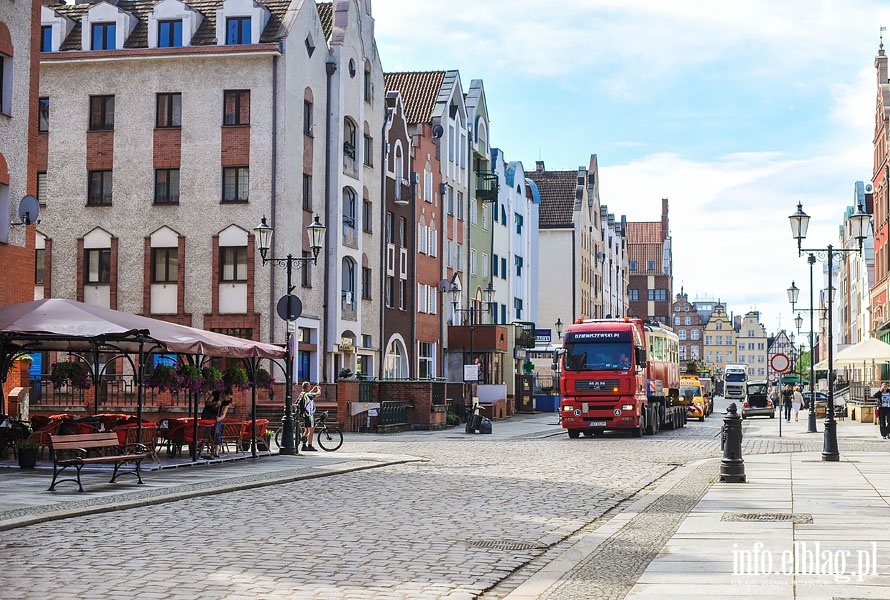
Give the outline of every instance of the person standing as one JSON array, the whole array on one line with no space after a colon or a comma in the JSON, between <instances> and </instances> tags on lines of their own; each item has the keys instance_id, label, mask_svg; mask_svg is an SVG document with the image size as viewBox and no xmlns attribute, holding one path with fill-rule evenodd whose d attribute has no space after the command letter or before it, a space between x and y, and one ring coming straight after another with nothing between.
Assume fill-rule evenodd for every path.
<instances>
[{"instance_id":1,"label":"person standing","mask_svg":"<svg viewBox=\"0 0 890 600\"><path fill-rule=\"evenodd\" d=\"M890 391L888 391L888 385L885 381L881 386L881 388L871 397L878 398L878 420L881 434L883 438L887 439L890 434Z\"/></svg>"},{"instance_id":2,"label":"person standing","mask_svg":"<svg viewBox=\"0 0 890 600\"><path fill-rule=\"evenodd\" d=\"M232 390L228 388L222 391L214 391L211 398L207 402L202 412L201 417L202 420L213 420L215 423L213 438L210 450L212 458L219 458L219 453L221 446L221 433L223 422L232 403Z\"/></svg>"},{"instance_id":3,"label":"person standing","mask_svg":"<svg viewBox=\"0 0 890 600\"><path fill-rule=\"evenodd\" d=\"M792 410L794 417L794 421L798 423L799 411L803 403L803 398L800 386L795 386L793 391Z\"/></svg>"},{"instance_id":4,"label":"person standing","mask_svg":"<svg viewBox=\"0 0 890 600\"><path fill-rule=\"evenodd\" d=\"M316 451L313 445L314 427L314 419L315 407L314 398L320 393L320 389L318 385L312 386L310 382L304 381L302 384L302 389L299 400L299 413L303 419L303 423L306 430L306 437L302 447L302 451Z\"/></svg>"},{"instance_id":5,"label":"person standing","mask_svg":"<svg viewBox=\"0 0 890 600\"><path fill-rule=\"evenodd\" d=\"M784 413L785 420L790 423L793 401L793 392L791 384L786 384L786 385L782 392Z\"/></svg>"}]
</instances>

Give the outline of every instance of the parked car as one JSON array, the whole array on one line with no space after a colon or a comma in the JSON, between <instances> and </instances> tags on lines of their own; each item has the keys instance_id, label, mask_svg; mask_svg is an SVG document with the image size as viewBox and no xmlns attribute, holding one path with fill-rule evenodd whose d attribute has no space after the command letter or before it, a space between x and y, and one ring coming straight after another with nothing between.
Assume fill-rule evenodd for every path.
<instances>
[{"instance_id":1,"label":"parked car","mask_svg":"<svg viewBox=\"0 0 890 600\"><path fill-rule=\"evenodd\" d=\"M828 401L828 397L826 393L819 391L814 392L815 398L816 406L823 407L827 405ZM834 410L836 416L844 413L845 409L845 404L835 396L834 403L835 403ZM808 390L801 392L804 399L805 407L809 409L811 394Z\"/></svg>"},{"instance_id":2,"label":"parked car","mask_svg":"<svg viewBox=\"0 0 890 600\"><path fill-rule=\"evenodd\" d=\"M769 396L769 391L768 382L761 380L753 380L746 383L746 396L742 402L741 411L741 417L744 419L750 416L768 416L775 419L775 405L773 401Z\"/></svg>"}]
</instances>

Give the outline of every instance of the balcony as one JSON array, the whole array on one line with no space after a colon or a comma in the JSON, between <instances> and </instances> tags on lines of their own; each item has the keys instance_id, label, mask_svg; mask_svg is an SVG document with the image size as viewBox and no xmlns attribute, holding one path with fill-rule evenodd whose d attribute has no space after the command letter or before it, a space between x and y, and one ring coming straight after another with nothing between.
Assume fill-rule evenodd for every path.
<instances>
[{"instance_id":1,"label":"balcony","mask_svg":"<svg viewBox=\"0 0 890 600\"><path fill-rule=\"evenodd\" d=\"M476 198L484 202L496 202L498 194L498 183L497 174L491 171L476 171L476 187L475 194Z\"/></svg>"}]
</instances>

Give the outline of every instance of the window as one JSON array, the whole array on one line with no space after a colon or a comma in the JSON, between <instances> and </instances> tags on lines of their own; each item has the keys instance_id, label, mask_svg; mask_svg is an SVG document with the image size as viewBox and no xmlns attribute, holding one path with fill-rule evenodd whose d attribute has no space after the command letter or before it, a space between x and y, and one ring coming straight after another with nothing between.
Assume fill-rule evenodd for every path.
<instances>
[{"instance_id":1,"label":"window","mask_svg":"<svg viewBox=\"0 0 890 600\"><path fill-rule=\"evenodd\" d=\"M655 265L654 261L648 261L647 266L647 270L652 271L655 269Z\"/></svg>"},{"instance_id":2,"label":"window","mask_svg":"<svg viewBox=\"0 0 890 600\"><path fill-rule=\"evenodd\" d=\"M48 131L50 102L48 97L40 97L38 103L38 131L43 132Z\"/></svg>"},{"instance_id":3,"label":"window","mask_svg":"<svg viewBox=\"0 0 890 600\"><path fill-rule=\"evenodd\" d=\"M85 283L92 284L110 284L111 256L110 248L103 248L101 249L88 249L85 251L86 257L86 279Z\"/></svg>"},{"instance_id":4,"label":"window","mask_svg":"<svg viewBox=\"0 0 890 600\"><path fill-rule=\"evenodd\" d=\"M448 185L447 188L447 215L454 215L454 192L452 186Z\"/></svg>"},{"instance_id":5,"label":"window","mask_svg":"<svg viewBox=\"0 0 890 600\"><path fill-rule=\"evenodd\" d=\"M514 309L514 313L515 319L520 320L522 319L523 301L521 298L513 298Z\"/></svg>"},{"instance_id":6,"label":"window","mask_svg":"<svg viewBox=\"0 0 890 600\"><path fill-rule=\"evenodd\" d=\"M248 202L249 180L249 167L223 167L223 202Z\"/></svg>"},{"instance_id":7,"label":"window","mask_svg":"<svg viewBox=\"0 0 890 600\"><path fill-rule=\"evenodd\" d=\"M356 219L356 196L354 191L349 188L345 188L343 192L342 223L343 221L344 234L350 234L350 237L355 237Z\"/></svg>"},{"instance_id":8,"label":"window","mask_svg":"<svg viewBox=\"0 0 890 600\"><path fill-rule=\"evenodd\" d=\"M499 258L497 254L493 255L492 264L492 275L495 276L499 276L498 271L499 262Z\"/></svg>"},{"instance_id":9,"label":"window","mask_svg":"<svg viewBox=\"0 0 890 600\"><path fill-rule=\"evenodd\" d=\"M161 48L170 47L182 47L182 20L163 20L158 22L158 39L157 46Z\"/></svg>"},{"instance_id":10,"label":"window","mask_svg":"<svg viewBox=\"0 0 890 600\"><path fill-rule=\"evenodd\" d=\"M314 54L315 46L314 42L311 37L311 36L307 36L304 42L308 56L310 57Z\"/></svg>"},{"instance_id":11,"label":"window","mask_svg":"<svg viewBox=\"0 0 890 600\"><path fill-rule=\"evenodd\" d=\"M111 50L116 48L116 28L115 23L94 23L91 30L92 36L91 38L92 50Z\"/></svg>"},{"instance_id":12,"label":"window","mask_svg":"<svg viewBox=\"0 0 890 600\"><path fill-rule=\"evenodd\" d=\"M181 93L157 93L156 122L156 128L181 127Z\"/></svg>"},{"instance_id":13,"label":"window","mask_svg":"<svg viewBox=\"0 0 890 600\"><path fill-rule=\"evenodd\" d=\"M301 269L301 286L305 288L312 288L312 276L311 278L312 269L308 267L308 261L314 257L312 251L302 250L302 257L304 260L305 267Z\"/></svg>"},{"instance_id":14,"label":"window","mask_svg":"<svg viewBox=\"0 0 890 600\"><path fill-rule=\"evenodd\" d=\"M514 259L515 259L516 275L517 277L521 277L522 275L523 262L523 258L519 256L515 256Z\"/></svg>"},{"instance_id":15,"label":"window","mask_svg":"<svg viewBox=\"0 0 890 600\"><path fill-rule=\"evenodd\" d=\"M304 134L312 136L313 131L313 103L308 100L304 100L303 121L303 130Z\"/></svg>"},{"instance_id":16,"label":"window","mask_svg":"<svg viewBox=\"0 0 890 600\"><path fill-rule=\"evenodd\" d=\"M506 280L508 278L507 265L507 258L502 256L501 261L501 277Z\"/></svg>"},{"instance_id":17,"label":"window","mask_svg":"<svg viewBox=\"0 0 890 600\"><path fill-rule=\"evenodd\" d=\"M637 262L635 261L630 261L629 264L629 269L632 271L636 271L637 269Z\"/></svg>"},{"instance_id":18,"label":"window","mask_svg":"<svg viewBox=\"0 0 890 600\"><path fill-rule=\"evenodd\" d=\"M407 246L407 229L408 225L406 217L400 217L399 224L399 243L401 247L406 248Z\"/></svg>"},{"instance_id":19,"label":"window","mask_svg":"<svg viewBox=\"0 0 890 600\"><path fill-rule=\"evenodd\" d=\"M48 174L44 171L39 171L37 174L37 197L38 203L42 206L46 206L47 197L47 193L46 189L47 183L46 179Z\"/></svg>"},{"instance_id":20,"label":"window","mask_svg":"<svg viewBox=\"0 0 890 600\"><path fill-rule=\"evenodd\" d=\"M712 336L710 335L706 335L705 338L705 342L704 342L706 346L711 345L712 345Z\"/></svg>"},{"instance_id":21,"label":"window","mask_svg":"<svg viewBox=\"0 0 890 600\"><path fill-rule=\"evenodd\" d=\"M417 242L417 249L418 253L424 254L428 254L428 245L427 228L422 219L420 223L418 223Z\"/></svg>"},{"instance_id":22,"label":"window","mask_svg":"<svg viewBox=\"0 0 890 600\"><path fill-rule=\"evenodd\" d=\"M346 119L344 125L344 144L343 142L344 156L354 161L356 157L356 145L357 137L356 126L350 119Z\"/></svg>"},{"instance_id":23,"label":"window","mask_svg":"<svg viewBox=\"0 0 890 600\"><path fill-rule=\"evenodd\" d=\"M731 335L727 335L725 338L726 342L726 345L733 345L732 337Z\"/></svg>"},{"instance_id":24,"label":"window","mask_svg":"<svg viewBox=\"0 0 890 600\"><path fill-rule=\"evenodd\" d=\"M372 92L373 86L371 81L371 77L370 66L366 63L363 84L364 100L367 104L372 102Z\"/></svg>"},{"instance_id":25,"label":"window","mask_svg":"<svg viewBox=\"0 0 890 600\"><path fill-rule=\"evenodd\" d=\"M363 164L366 166L372 166L373 150L373 138L368 135L364 135L363 138L363 152L362 150ZM400 182L396 181L398 191L400 186Z\"/></svg>"},{"instance_id":26,"label":"window","mask_svg":"<svg viewBox=\"0 0 890 600\"><path fill-rule=\"evenodd\" d=\"M651 301L663 301L667 299L667 295L666 290L662 289L649 289L648 292L648 299Z\"/></svg>"},{"instance_id":27,"label":"window","mask_svg":"<svg viewBox=\"0 0 890 600\"><path fill-rule=\"evenodd\" d=\"M154 204L179 204L180 180L179 169L157 169L155 172L155 185Z\"/></svg>"},{"instance_id":28,"label":"window","mask_svg":"<svg viewBox=\"0 0 890 600\"><path fill-rule=\"evenodd\" d=\"M399 307L402 311L406 309L407 293L407 281L403 279L399 279Z\"/></svg>"},{"instance_id":29,"label":"window","mask_svg":"<svg viewBox=\"0 0 890 600\"><path fill-rule=\"evenodd\" d=\"M52 52L52 26L41 26L41 52L46 52L44 53Z\"/></svg>"},{"instance_id":30,"label":"window","mask_svg":"<svg viewBox=\"0 0 890 600\"><path fill-rule=\"evenodd\" d=\"M220 277L221 282L247 282L247 246L220 247L220 264L221 268Z\"/></svg>"},{"instance_id":31,"label":"window","mask_svg":"<svg viewBox=\"0 0 890 600\"><path fill-rule=\"evenodd\" d=\"M363 231L368 232L368 233L372 232L372 205L370 201L365 199L362 204L362 225Z\"/></svg>"},{"instance_id":32,"label":"window","mask_svg":"<svg viewBox=\"0 0 890 600\"><path fill-rule=\"evenodd\" d=\"M680 318L678 317L674 317L673 321L673 325L678 326L680 325Z\"/></svg>"},{"instance_id":33,"label":"window","mask_svg":"<svg viewBox=\"0 0 890 600\"><path fill-rule=\"evenodd\" d=\"M384 292L385 296L384 298L385 306L390 308L393 307L394 283L394 276L387 276L386 279Z\"/></svg>"},{"instance_id":34,"label":"window","mask_svg":"<svg viewBox=\"0 0 890 600\"><path fill-rule=\"evenodd\" d=\"M488 204L482 203L482 226L484 230L488 230L490 225L490 213L491 209Z\"/></svg>"},{"instance_id":35,"label":"window","mask_svg":"<svg viewBox=\"0 0 890 600\"><path fill-rule=\"evenodd\" d=\"M250 17L228 17L226 20L226 45L247 44L251 44L251 21Z\"/></svg>"},{"instance_id":36,"label":"window","mask_svg":"<svg viewBox=\"0 0 890 600\"><path fill-rule=\"evenodd\" d=\"M107 170L103 171L89 171L87 206L110 206L112 203L112 171Z\"/></svg>"},{"instance_id":37,"label":"window","mask_svg":"<svg viewBox=\"0 0 890 600\"><path fill-rule=\"evenodd\" d=\"M717 335L715 344L718 345L723 345L723 336L721 335Z\"/></svg>"},{"instance_id":38,"label":"window","mask_svg":"<svg viewBox=\"0 0 890 600\"><path fill-rule=\"evenodd\" d=\"M250 123L250 94L249 90L226 90L224 93L224 125L246 125Z\"/></svg>"},{"instance_id":39,"label":"window","mask_svg":"<svg viewBox=\"0 0 890 600\"><path fill-rule=\"evenodd\" d=\"M514 214L516 225L516 233L520 235L522 234L522 230L524 222L523 216L518 213Z\"/></svg>"},{"instance_id":40,"label":"window","mask_svg":"<svg viewBox=\"0 0 890 600\"><path fill-rule=\"evenodd\" d=\"M393 243L394 214L392 212L387 212L385 216L385 243Z\"/></svg>"},{"instance_id":41,"label":"window","mask_svg":"<svg viewBox=\"0 0 890 600\"><path fill-rule=\"evenodd\" d=\"M45 251L42 247L35 250L35 277L34 281L35 285L44 285L45 277Z\"/></svg>"},{"instance_id":42,"label":"window","mask_svg":"<svg viewBox=\"0 0 890 600\"><path fill-rule=\"evenodd\" d=\"M477 271L477 253L476 249L470 248L469 266L471 275L476 275Z\"/></svg>"},{"instance_id":43,"label":"window","mask_svg":"<svg viewBox=\"0 0 890 600\"><path fill-rule=\"evenodd\" d=\"M433 177L432 173L429 169L429 166L427 166L424 171L423 199L429 203L433 203L433 194L432 190L433 186Z\"/></svg>"},{"instance_id":44,"label":"window","mask_svg":"<svg viewBox=\"0 0 890 600\"><path fill-rule=\"evenodd\" d=\"M678 337L680 341L681 340L685 341L687 338L686 330L684 329L679 329L677 333L678 333Z\"/></svg>"},{"instance_id":45,"label":"window","mask_svg":"<svg viewBox=\"0 0 890 600\"><path fill-rule=\"evenodd\" d=\"M431 378L434 376L433 361L433 344L429 342L418 342L418 367L417 374L418 378Z\"/></svg>"},{"instance_id":46,"label":"window","mask_svg":"<svg viewBox=\"0 0 890 600\"><path fill-rule=\"evenodd\" d=\"M178 248L167 247L169 248L152 248L152 266L151 279L152 283L176 283L178 279Z\"/></svg>"},{"instance_id":47,"label":"window","mask_svg":"<svg viewBox=\"0 0 890 600\"><path fill-rule=\"evenodd\" d=\"M487 253L482 253L481 262L481 275L483 279L489 279L489 257Z\"/></svg>"},{"instance_id":48,"label":"window","mask_svg":"<svg viewBox=\"0 0 890 600\"><path fill-rule=\"evenodd\" d=\"M0 52L0 113L8 115L12 114L12 78L13 74L12 61L12 57L4 54Z\"/></svg>"},{"instance_id":49,"label":"window","mask_svg":"<svg viewBox=\"0 0 890 600\"><path fill-rule=\"evenodd\" d=\"M628 297L629 301L638 301L639 299L639 290L637 289L629 289L628 292Z\"/></svg>"},{"instance_id":50,"label":"window","mask_svg":"<svg viewBox=\"0 0 890 600\"><path fill-rule=\"evenodd\" d=\"M105 95L101 96L90 96L90 130L112 130L114 127L114 115L115 97L112 95Z\"/></svg>"},{"instance_id":51,"label":"window","mask_svg":"<svg viewBox=\"0 0 890 600\"><path fill-rule=\"evenodd\" d=\"M692 329L691 332L691 339L694 340L699 340L700 338L700 330L696 329Z\"/></svg>"},{"instance_id":52,"label":"window","mask_svg":"<svg viewBox=\"0 0 890 600\"><path fill-rule=\"evenodd\" d=\"M464 211L463 192L457 192L457 217L460 221L464 219Z\"/></svg>"},{"instance_id":53,"label":"window","mask_svg":"<svg viewBox=\"0 0 890 600\"><path fill-rule=\"evenodd\" d=\"M470 223L475 226L478 222L478 213L479 205L478 200L472 199L470 209Z\"/></svg>"},{"instance_id":54,"label":"window","mask_svg":"<svg viewBox=\"0 0 890 600\"><path fill-rule=\"evenodd\" d=\"M302 184L303 208L305 210L312 210L312 190L311 175L303 173Z\"/></svg>"},{"instance_id":55,"label":"window","mask_svg":"<svg viewBox=\"0 0 890 600\"><path fill-rule=\"evenodd\" d=\"M691 317L687 316L685 318L685 325L691 325Z\"/></svg>"},{"instance_id":56,"label":"window","mask_svg":"<svg viewBox=\"0 0 890 600\"><path fill-rule=\"evenodd\" d=\"M371 290L371 269L368 267L362 267L362 299L372 299Z\"/></svg>"}]
</instances>

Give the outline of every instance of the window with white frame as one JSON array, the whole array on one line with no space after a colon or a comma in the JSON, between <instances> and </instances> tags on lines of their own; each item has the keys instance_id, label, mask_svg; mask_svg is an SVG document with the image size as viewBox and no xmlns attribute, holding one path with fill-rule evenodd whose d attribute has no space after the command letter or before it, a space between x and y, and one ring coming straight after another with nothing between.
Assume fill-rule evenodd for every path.
<instances>
[{"instance_id":1,"label":"window with white frame","mask_svg":"<svg viewBox=\"0 0 890 600\"><path fill-rule=\"evenodd\" d=\"M481 260L481 270L482 278L485 279L489 278L489 255L485 253L482 253Z\"/></svg>"},{"instance_id":2,"label":"window with white frame","mask_svg":"<svg viewBox=\"0 0 890 600\"><path fill-rule=\"evenodd\" d=\"M477 271L477 251L474 249L470 249L470 275L476 275Z\"/></svg>"},{"instance_id":3,"label":"window with white frame","mask_svg":"<svg viewBox=\"0 0 890 600\"><path fill-rule=\"evenodd\" d=\"M428 226L429 238L429 243L428 248L430 256L434 257L438 256L438 236L437 231L435 227L435 221L431 221L429 228Z\"/></svg>"},{"instance_id":4,"label":"window with white frame","mask_svg":"<svg viewBox=\"0 0 890 600\"><path fill-rule=\"evenodd\" d=\"M418 341L418 362L417 377L421 379L427 378L431 378L435 376L434 361L434 343Z\"/></svg>"},{"instance_id":5,"label":"window with white frame","mask_svg":"<svg viewBox=\"0 0 890 600\"><path fill-rule=\"evenodd\" d=\"M417 302L417 312L422 313L428 312L427 309L428 296L427 292L429 288L426 284L418 283Z\"/></svg>"}]
</instances>

